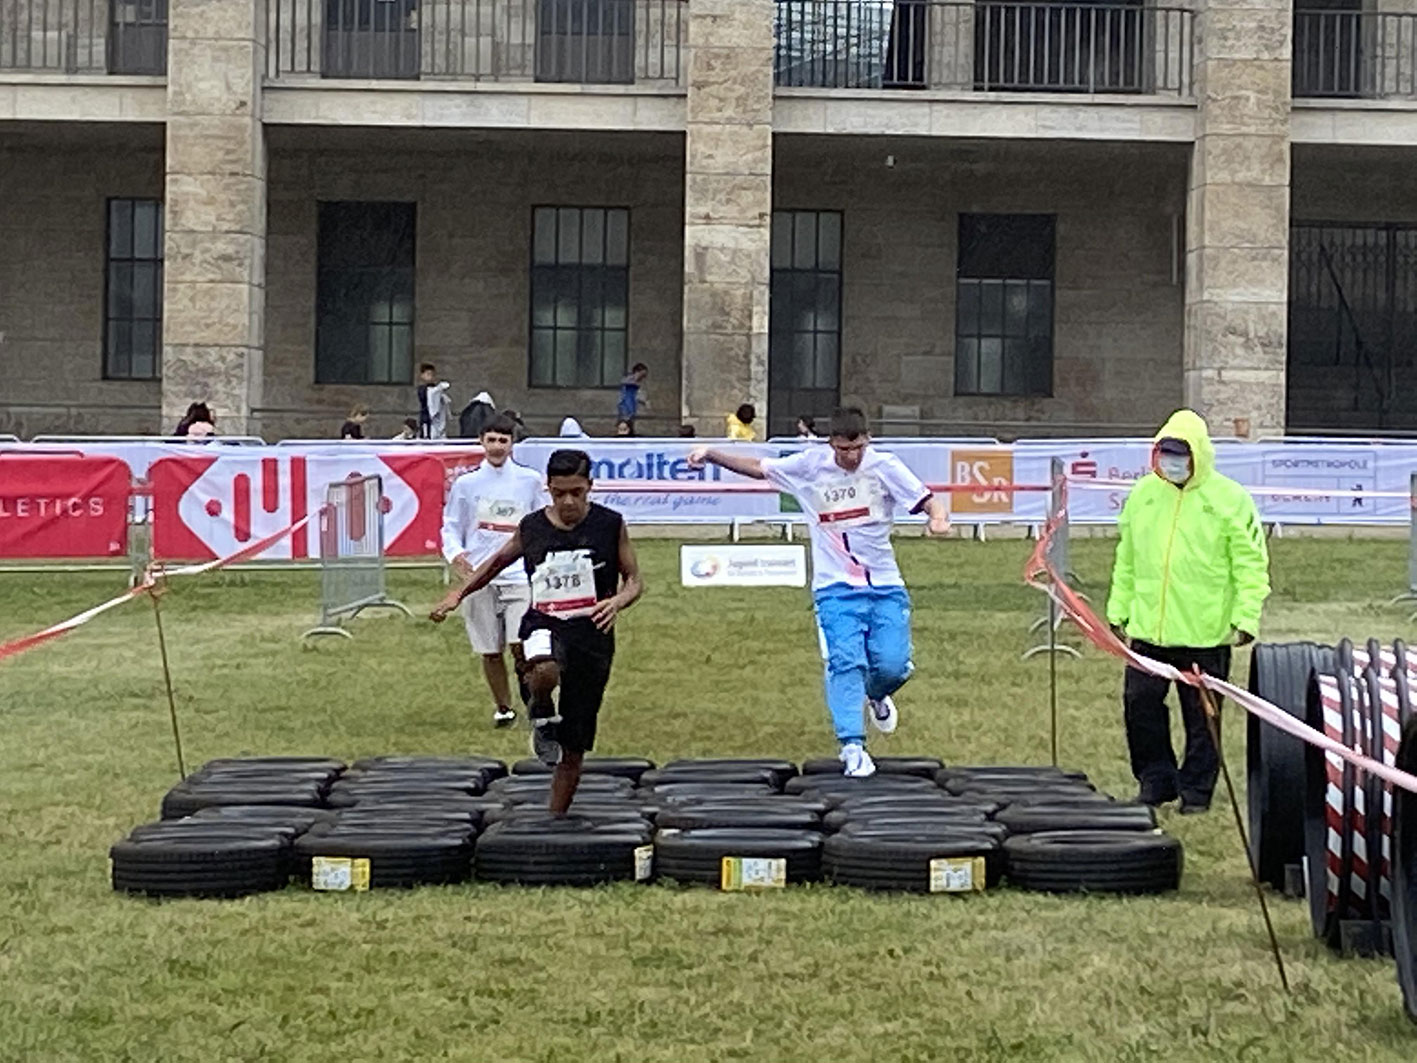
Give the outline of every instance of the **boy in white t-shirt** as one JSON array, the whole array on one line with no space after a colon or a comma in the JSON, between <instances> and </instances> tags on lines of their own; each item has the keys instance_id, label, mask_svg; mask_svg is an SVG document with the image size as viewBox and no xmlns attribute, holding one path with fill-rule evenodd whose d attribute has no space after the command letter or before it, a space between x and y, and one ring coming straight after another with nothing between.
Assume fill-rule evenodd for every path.
<instances>
[{"instance_id":1,"label":"boy in white t-shirt","mask_svg":"<svg viewBox=\"0 0 1417 1063\"><path fill-rule=\"evenodd\" d=\"M481 466L455 480L445 504L442 537L443 555L464 580L511 538L522 518L550 502L541 475L512 460L515 425L506 415L496 415L484 426L479 440L486 454ZM502 728L516 721L503 651L510 647L519 684L525 670L519 627L531 600L526 572L519 566L507 568L487 586L466 598L463 606L466 629L473 651L482 656L484 674L495 702L494 725Z\"/></svg>"},{"instance_id":2,"label":"boy in white t-shirt","mask_svg":"<svg viewBox=\"0 0 1417 1063\"><path fill-rule=\"evenodd\" d=\"M865 748L864 704L873 725L884 734L895 731L899 715L891 696L911 675L910 601L890 542L895 507L928 514L930 534L944 534L951 527L944 504L895 455L871 447L867 420L860 408L839 408L831 418L828 446L814 446L788 457L757 459L706 448L695 450L688 459L692 466L709 462L749 477L766 480L796 498L808 519L813 561L813 592L826 670L826 699L840 747L844 774L860 778L873 774L876 768Z\"/></svg>"}]
</instances>

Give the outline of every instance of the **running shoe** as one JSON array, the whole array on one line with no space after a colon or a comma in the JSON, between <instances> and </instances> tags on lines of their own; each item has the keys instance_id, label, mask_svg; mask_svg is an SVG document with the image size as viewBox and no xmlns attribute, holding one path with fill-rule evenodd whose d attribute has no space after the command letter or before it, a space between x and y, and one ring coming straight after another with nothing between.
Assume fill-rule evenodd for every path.
<instances>
[{"instance_id":1,"label":"running shoe","mask_svg":"<svg viewBox=\"0 0 1417 1063\"><path fill-rule=\"evenodd\" d=\"M843 763L843 774L848 777L861 778L869 777L875 773L876 768L871 757L861 745L853 742L843 746L839 754L839 758Z\"/></svg>"},{"instance_id":2,"label":"running shoe","mask_svg":"<svg viewBox=\"0 0 1417 1063\"><path fill-rule=\"evenodd\" d=\"M512 708L505 706L500 706L495 710L493 719L494 727L499 728L505 728L514 724L517 718L517 714Z\"/></svg>"},{"instance_id":3,"label":"running shoe","mask_svg":"<svg viewBox=\"0 0 1417 1063\"><path fill-rule=\"evenodd\" d=\"M562 747L556 736L555 724L560 718L545 718L532 721L531 747L534 755L547 767L556 767L562 759Z\"/></svg>"},{"instance_id":4,"label":"running shoe","mask_svg":"<svg viewBox=\"0 0 1417 1063\"><path fill-rule=\"evenodd\" d=\"M897 729L899 718L898 711L894 702L890 696L886 696L880 699L867 698L867 707L869 711L872 725L882 734L891 734Z\"/></svg>"}]
</instances>

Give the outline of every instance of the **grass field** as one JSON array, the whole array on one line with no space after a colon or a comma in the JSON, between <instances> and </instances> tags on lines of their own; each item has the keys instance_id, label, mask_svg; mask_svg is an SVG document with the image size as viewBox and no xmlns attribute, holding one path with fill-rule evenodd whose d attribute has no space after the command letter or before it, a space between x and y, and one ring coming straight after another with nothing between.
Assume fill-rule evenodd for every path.
<instances>
[{"instance_id":1,"label":"grass field","mask_svg":"<svg viewBox=\"0 0 1417 1063\"><path fill-rule=\"evenodd\" d=\"M176 775L150 608L139 601L62 641L0 666L0 1061L379 1060L619 1061L1234 1060L1412 1060L1417 1031L1403 1016L1391 962L1336 959L1311 939L1299 904L1274 901L1294 995L1280 993L1227 807L1203 817L1164 816L1188 850L1180 894L1148 899L1056 898L1003 890L974 897L897 897L820 886L752 896L658 886L555 892L473 886L322 896L295 889L234 902L148 902L111 893L105 850L132 825L152 818ZM496 732L460 627L384 618L357 622L357 640L302 651L296 636L313 619L314 575L230 574L177 586L163 604L189 764L236 753L477 752L522 757L527 733ZM832 752L808 597L793 590L687 592L678 586L674 545L641 544L650 593L621 623L619 657L601 728L600 751L651 756L745 754L803 757ZM1048 757L1046 662L1018 662L1041 599L1018 580L1027 544L908 541L900 549L914 591L917 674L901 697L902 729L876 751L935 754L954 762L1040 762ZM1407 635L1402 613L1380 604L1403 583L1405 543L1277 540L1267 638ZM1119 666L1094 654L1061 664L1063 759L1118 794L1132 794L1120 726ZM109 595L112 576L0 576L0 638L26 633ZM1091 590L1104 593L1110 543L1077 542L1073 561ZM395 593L425 611L440 589L432 572L394 574ZM1243 777L1243 724L1233 713L1225 728L1232 760Z\"/></svg>"}]
</instances>

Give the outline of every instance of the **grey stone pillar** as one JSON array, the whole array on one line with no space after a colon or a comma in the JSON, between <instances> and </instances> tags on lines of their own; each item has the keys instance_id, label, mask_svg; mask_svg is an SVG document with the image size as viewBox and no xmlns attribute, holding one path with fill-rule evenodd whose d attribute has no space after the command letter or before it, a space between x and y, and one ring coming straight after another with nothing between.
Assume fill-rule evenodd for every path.
<instances>
[{"instance_id":1,"label":"grey stone pillar","mask_svg":"<svg viewBox=\"0 0 1417 1063\"><path fill-rule=\"evenodd\" d=\"M766 421L768 382L768 321L772 195L773 6L771 0L690 0L685 171L682 416L703 434L721 435L725 414L747 401L758 407L760 423Z\"/></svg>"},{"instance_id":2,"label":"grey stone pillar","mask_svg":"<svg viewBox=\"0 0 1417 1063\"><path fill-rule=\"evenodd\" d=\"M1284 428L1286 388L1290 147L1289 143L1291 7L1285 0L1209 0L1201 9L1195 73L1199 109L1197 135L1191 164L1187 227L1184 366L1185 401L1206 416L1214 433L1278 433Z\"/></svg>"},{"instance_id":3,"label":"grey stone pillar","mask_svg":"<svg viewBox=\"0 0 1417 1063\"><path fill-rule=\"evenodd\" d=\"M259 92L265 63L264 4L245 0L171 0L169 18L168 118L166 156L162 417L168 431L191 401L205 401L212 407L220 434L248 432L252 406L260 403L262 384L266 210L266 153Z\"/></svg>"}]
</instances>

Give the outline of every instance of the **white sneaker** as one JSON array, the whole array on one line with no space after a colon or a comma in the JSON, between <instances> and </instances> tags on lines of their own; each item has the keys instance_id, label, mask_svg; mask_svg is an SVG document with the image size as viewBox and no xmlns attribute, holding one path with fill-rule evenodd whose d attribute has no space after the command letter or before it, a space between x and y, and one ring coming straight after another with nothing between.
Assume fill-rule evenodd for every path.
<instances>
[{"instance_id":1,"label":"white sneaker","mask_svg":"<svg viewBox=\"0 0 1417 1063\"><path fill-rule=\"evenodd\" d=\"M501 728L508 727L515 723L517 716L516 712L509 707L505 707L496 708L493 718L494 727Z\"/></svg>"},{"instance_id":2,"label":"white sneaker","mask_svg":"<svg viewBox=\"0 0 1417 1063\"><path fill-rule=\"evenodd\" d=\"M890 696L886 696L880 699L867 699L867 707L871 723L880 733L891 734L897 729L899 718L898 711L894 702Z\"/></svg>"},{"instance_id":3,"label":"white sneaker","mask_svg":"<svg viewBox=\"0 0 1417 1063\"><path fill-rule=\"evenodd\" d=\"M842 747L838 757L844 763L843 774L848 777L863 778L873 775L876 770L873 760L862 746L856 743L850 743Z\"/></svg>"}]
</instances>

